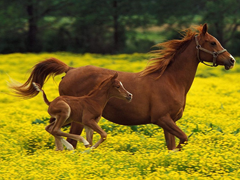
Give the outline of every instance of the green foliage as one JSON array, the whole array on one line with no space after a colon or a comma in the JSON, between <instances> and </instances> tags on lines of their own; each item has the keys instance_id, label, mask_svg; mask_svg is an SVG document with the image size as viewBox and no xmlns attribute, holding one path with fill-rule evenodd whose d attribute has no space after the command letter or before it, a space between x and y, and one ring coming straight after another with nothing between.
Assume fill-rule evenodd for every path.
<instances>
[{"instance_id":1,"label":"green foliage","mask_svg":"<svg viewBox=\"0 0 240 180\"><path fill-rule=\"evenodd\" d=\"M160 1L155 0L151 1L140 0L136 1L120 0L102 0L98 1L92 0L52 0L46 1L30 0L12 1L2 0L0 3L1 10L0 17L0 52L5 54L15 52L48 52L65 51L81 53L86 52L108 54L141 52L145 53L150 51L152 45L167 40L175 38L179 38L178 31L192 26L190 25L208 23L210 26L209 30L222 44L226 48L234 55L239 55L238 44L239 24L239 11L240 5L237 0L226 0L218 1L210 0L189 1L191 0L180 1L176 0ZM155 26L159 27L153 31Z\"/></svg>"},{"instance_id":2,"label":"green foliage","mask_svg":"<svg viewBox=\"0 0 240 180\"><path fill-rule=\"evenodd\" d=\"M40 119L36 119L31 123L34 124L48 124L49 120L49 118L42 118Z\"/></svg>"}]
</instances>

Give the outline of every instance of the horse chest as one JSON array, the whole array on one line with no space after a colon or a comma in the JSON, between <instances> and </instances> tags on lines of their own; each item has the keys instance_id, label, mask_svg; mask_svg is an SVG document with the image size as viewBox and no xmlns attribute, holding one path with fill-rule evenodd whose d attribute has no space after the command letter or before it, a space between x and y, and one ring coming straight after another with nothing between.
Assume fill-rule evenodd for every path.
<instances>
[{"instance_id":1,"label":"horse chest","mask_svg":"<svg viewBox=\"0 0 240 180\"><path fill-rule=\"evenodd\" d=\"M186 98L184 97L186 96L179 98L174 100L171 105L169 109L170 114L172 119L175 121L176 121L182 117L185 105Z\"/></svg>"},{"instance_id":2,"label":"horse chest","mask_svg":"<svg viewBox=\"0 0 240 180\"><path fill-rule=\"evenodd\" d=\"M153 98L152 102L151 111L151 115L153 119L157 119L166 115L169 114L172 120L176 121L182 117L185 105L185 100L186 100L185 96L179 93L172 93L168 91L168 92L163 95L161 93L158 97Z\"/></svg>"},{"instance_id":3,"label":"horse chest","mask_svg":"<svg viewBox=\"0 0 240 180\"><path fill-rule=\"evenodd\" d=\"M175 121L179 120L182 116L183 115L184 107L180 108L176 114L171 118Z\"/></svg>"}]
</instances>

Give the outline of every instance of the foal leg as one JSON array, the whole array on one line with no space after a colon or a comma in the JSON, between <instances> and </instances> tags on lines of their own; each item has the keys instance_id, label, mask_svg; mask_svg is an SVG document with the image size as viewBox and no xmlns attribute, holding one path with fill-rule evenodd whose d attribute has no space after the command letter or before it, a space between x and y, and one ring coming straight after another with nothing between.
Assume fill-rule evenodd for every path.
<instances>
[{"instance_id":1,"label":"foal leg","mask_svg":"<svg viewBox=\"0 0 240 180\"><path fill-rule=\"evenodd\" d=\"M63 150L63 148L64 150L63 145L61 141L62 138L59 136L54 136L55 140L55 141L56 150ZM49 133L51 134L52 129L55 122L52 122L51 124L45 127L45 130Z\"/></svg>"},{"instance_id":2,"label":"foal leg","mask_svg":"<svg viewBox=\"0 0 240 180\"><path fill-rule=\"evenodd\" d=\"M86 147L88 147L89 143L88 141L83 138L83 137L78 135L65 133L61 131L61 127L63 126L66 119L66 117L62 116L60 116L57 120L55 126L53 128L51 133L55 136L62 136L73 139L77 141L79 141L83 142ZM66 143L71 144L66 141L62 140L61 142L64 143Z\"/></svg>"},{"instance_id":3,"label":"foal leg","mask_svg":"<svg viewBox=\"0 0 240 180\"><path fill-rule=\"evenodd\" d=\"M167 132L174 136L178 137L180 140L179 144L178 144L177 148L181 149L181 144L184 144L188 139L186 135L175 123L171 118L170 115L165 115L167 116L162 117L156 121L155 122L154 124L156 124L163 128L164 129L164 133L165 131ZM173 146L170 147L170 144L169 146L169 150L173 150ZM171 140L173 140L173 137L171 137L170 136ZM166 133L165 132L165 137L166 137ZM169 138L169 136L167 137Z\"/></svg>"},{"instance_id":4,"label":"foal leg","mask_svg":"<svg viewBox=\"0 0 240 180\"><path fill-rule=\"evenodd\" d=\"M93 134L93 130L87 126L84 126L86 133L86 137L87 141L91 144L89 145L92 146Z\"/></svg>"},{"instance_id":5,"label":"foal leg","mask_svg":"<svg viewBox=\"0 0 240 180\"><path fill-rule=\"evenodd\" d=\"M107 133L97 124L96 120L92 119L91 120L87 120L83 121L83 123L86 127L87 126L98 133L98 135L99 133L101 137L99 141L92 146L91 148L97 148L101 143L105 141L107 137Z\"/></svg>"},{"instance_id":6,"label":"foal leg","mask_svg":"<svg viewBox=\"0 0 240 180\"><path fill-rule=\"evenodd\" d=\"M49 114L53 114L57 117L56 118L55 122L53 126L50 130L50 133L55 136L63 136L71 138L75 140L81 141L85 144L83 145L89 145L89 144L83 137L76 135L71 135L67 133L65 133L61 131L61 127L66 124L71 112L71 108L70 107L67 103L63 101L59 101L53 108L48 110L49 112ZM66 143L68 142L64 140L60 141L65 144L69 145L71 143Z\"/></svg>"},{"instance_id":7,"label":"foal leg","mask_svg":"<svg viewBox=\"0 0 240 180\"><path fill-rule=\"evenodd\" d=\"M60 151L64 150L63 143L61 141L62 138L59 136L54 136L55 140L56 151L60 150Z\"/></svg>"},{"instance_id":8,"label":"foal leg","mask_svg":"<svg viewBox=\"0 0 240 180\"><path fill-rule=\"evenodd\" d=\"M82 132L84 126L81 124L74 122L71 123L70 134L80 135ZM72 145L75 149L77 146L77 141L73 139L67 138L67 141L72 144ZM91 144L90 141L89 143Z\"/></svg>"},{"instance_id":9,"label":"foal leg","mask_svg":"<svg viewBox=\"0 0 240 180\"><path fill-rule=\"evenodd\" d=\"M87 126L84 126L86 132L86 136L87 140L90 144L92 147L93 134L93 130ZM95 120L96 122L97 124L101 118L101 116L100 116Z\"/></svg>"}]
</instances>

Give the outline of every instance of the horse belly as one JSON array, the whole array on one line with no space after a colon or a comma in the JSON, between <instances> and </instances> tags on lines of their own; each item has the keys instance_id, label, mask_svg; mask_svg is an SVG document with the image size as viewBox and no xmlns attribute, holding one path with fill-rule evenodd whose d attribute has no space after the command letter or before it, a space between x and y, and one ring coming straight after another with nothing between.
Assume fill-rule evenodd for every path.
<instances>
[{"instance_id":1,"label":"horse belly","mask_svg":"<svg viewBox=\"0 0 240 180\"><path fill-rule=\"evenodd\" d=\"M134 125L147 124L151 123L151 118L146 108L142 109L137 107L133 105L127 104L122 103L120 106L116 101L112 102L109 102L106 106L103 112L103 117L112 122L123 125ZM121 101L120 99L119 103Z\"/></svg>"}]
</instances>

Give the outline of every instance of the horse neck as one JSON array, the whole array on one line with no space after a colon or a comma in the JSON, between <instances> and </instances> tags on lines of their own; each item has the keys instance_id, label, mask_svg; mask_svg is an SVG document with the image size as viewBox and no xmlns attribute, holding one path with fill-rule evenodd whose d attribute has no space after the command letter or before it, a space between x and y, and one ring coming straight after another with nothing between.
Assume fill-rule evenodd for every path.
<instances>
[{"instance_id":1,"label":"horse neck","mask_svg":"<svg viewBox=\"0 0 240 180\"><path fill-rule=\"evenodd\" d=\"M193 82L197 69L199 62L197 59L196 52L196 47L195 42L196 41L192 40L187 47L183 52L178 54L175 58L173 63L166 69L167 74L175 79L175 83L179 86L183 88L185 92L186 95L188 92Z\"/></svg>"},{"instance_id":2,"label":"horse neck","mask_svg":"<svg viewBox=\"0 0 240 180\"><path fill-rule=\"evenodd\" d=\"M104 108L107 102L111 97L109 93L109 87L104 86L97 90L91 95L89 97L96 102L101 106Z\"/></svg>"}]
</instances>

